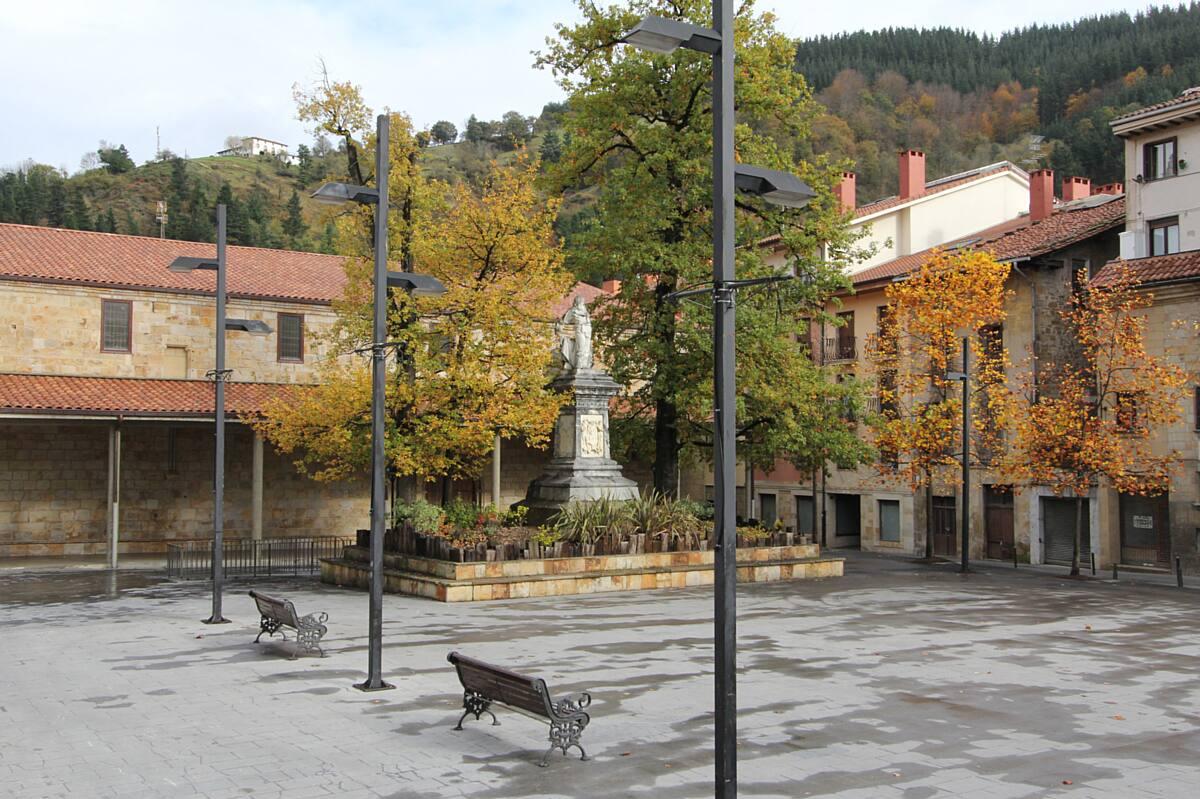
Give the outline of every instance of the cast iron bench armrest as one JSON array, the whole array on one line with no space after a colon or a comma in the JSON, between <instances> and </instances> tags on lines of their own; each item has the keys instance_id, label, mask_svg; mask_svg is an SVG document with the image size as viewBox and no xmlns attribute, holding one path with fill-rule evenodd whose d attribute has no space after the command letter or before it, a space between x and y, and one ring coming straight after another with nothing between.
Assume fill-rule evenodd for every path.
<instances>
[{"instance_id":1,"label":"cast iron bench armrest","mask_svg":"<svg viewBox=\"0 0 1200 799\"><path fill-rule=\"evenodd\" d=\"M316 651L324 658L324 653L320 646L320 641L327 632L325 623L328 619L328 613L318 612L299 617L291 601L267 595L251 590L249 594L255 601L261 616L259 633L255 640L256 644L264 633L273 636L277 633L286 641L286 637L281 628L289 627L297 631L297 643L306 652Z\"/></svg>"},{"instance_id":2,"label":"cast iron bench armrest","mask_svg":"<svg viewBox=\"0 0 1200 799\"><path fill-rule=\"evenodd\" d=\"M452 652L448 656L448 661L454 665L464 690L463 713L454 729L461 730L463 721L471 714L479 721L484 712L492 717L494 725L500 725L490 708L492 704L499 704L514 711L549 724L549 736L550 746L539 763L543 767L547 765L549 754L558 748L565 756L570 748L579 748L582 760L589 759L580 742L581 735L590 721L590 715L583 710L591 704L591 694L583 693L564 695L557 700L553 700L543 679L530 677Z\"/></svg>"}]
</instances>

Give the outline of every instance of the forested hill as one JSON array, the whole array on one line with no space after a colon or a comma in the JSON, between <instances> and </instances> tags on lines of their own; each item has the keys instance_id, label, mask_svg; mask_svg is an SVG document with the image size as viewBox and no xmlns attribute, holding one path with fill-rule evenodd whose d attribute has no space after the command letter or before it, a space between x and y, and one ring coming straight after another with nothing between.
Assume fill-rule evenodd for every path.
<instances>
[{"instance_id":1,"label":"forested hill","mask_svg":"<svg viewBox=\"0 0 1200 799\"><path fill-rule=\"evenodd\" d=\"M1071 24L1023 28L995 38L944 28L931 30L899 29L851 33L799 42L796 63L820 97L849 130L827 121L822 131L828 148L855 159L866 154L865 189L887 193L891 174L873 174L872 152L860 152L859 144L873 140L888 149L917 146L927 151L933 176L971 166L996 155L1054 167L1060 174L1079 174L1106 181L1121 179L1121 147L1108 128L1108 121L1123 112L1172 97L1200 82L1200 3L1152 9L1134 16L1120 13L1088 18ZM883 173L894 172L895 167L880 163Z\"/></svg>"}]
</instances>

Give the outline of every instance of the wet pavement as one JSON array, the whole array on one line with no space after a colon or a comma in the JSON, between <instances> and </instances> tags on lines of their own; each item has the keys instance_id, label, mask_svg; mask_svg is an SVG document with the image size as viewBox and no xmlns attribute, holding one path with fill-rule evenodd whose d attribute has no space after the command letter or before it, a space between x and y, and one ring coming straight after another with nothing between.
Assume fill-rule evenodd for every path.
<instances>
[{"instance_id":1,"label":"wet pavement","mask_svg":"<svg viewBox=\"0 0 1200 799\"><path fill-rule=\"evenodd\" d=\"M397 690L367 695L352 689L366 664L366 596L302 580L253 584L293 599L300 613L329 612L328 657L289 660L292 643L251 644L258 625L244 582L232 584L225 602L229 625L209 627L207 585L166 581L151 573L90 572L65 574L0 573L0 797L482 797L646 797L678 799L712 796L711 592L695 589L452 605L386 596L384 674ZM1148 585L1065 579L1037 572L986 567L964 578L949 568L855 554L841 579L746 586L739 591L740 786L742 796L883 799L894 797L1192 797L1200 794L1200 593ZM500 726L470 721L453 733L462 699L447 653L453 650L545 677L554 693L589 690L593 722L582 739L593 761L553 755L547 769L536 767L546 744L546 726L499 707Z\"/></svg>"}]
</instances>

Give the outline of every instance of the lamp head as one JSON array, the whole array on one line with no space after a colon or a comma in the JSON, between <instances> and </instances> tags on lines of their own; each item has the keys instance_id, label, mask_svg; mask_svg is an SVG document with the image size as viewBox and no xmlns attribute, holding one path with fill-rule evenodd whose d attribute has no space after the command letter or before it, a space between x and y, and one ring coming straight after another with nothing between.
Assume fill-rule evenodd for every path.
<instances>
[{"instance_id":1,"label":"lamp head","mask_svg":"<svg viewBox=\"0 0 1200 799\"><path fill-rule=\"evenodd\" d=\"M168 267L171 272L178 273L188 273L197 270L216 270L218 267L217 260L210 258L185 256L181 256L176 258L170 263Z\"/></svg>"},{"instance_id":2,"label":"lamp head","mask_svg":"<svg viewBox=\"0 0 1200 799\"><path fill-rule=\"evenodd\" d=\"M227 330L247 332L256 335L267 335L272 332L272 328L264 322L257 320L235 319L226 319L225 328Z\"/></svg>"},{"instance_id":3,"label":"lamp head","mask_svg":"<svg viewBox=\"0 0 1200 799\"><path fill-rule=\"evenodd\" d=\"M735 165L735 185L737 189L746 193L760 196L770 203L791 208L802 208L816 195L811 188L792 173L739 163Z\"/></svg>"},{"instance_id":4,"label":"lamp head","mask_svg":"<svg viewBox=\"0 0 1200 799\"><path fill-rule=\"evenodd\" d=\"M313 199L322 204L339 205L348 202L356 202L362 204L369 204L376 203L379 197L378 190L373 188L344 183L326 183L320 187L311 195Z\"/></svg>"},{"instance_id":5,"label":"lamp head","mask_svg":"<svg viewBox=\"0 0 1200 799\"><path fill-rule=\"evenodd\" d=\"M711 54L719 53L721 42L720 35L710 29L677 20L653 16L647 16L640 20L635 26L621 41L639 48L658 53L671 53L681 47Z\"/></svg>"},{"instance_id":6,"label":"lamp head","mask_svg":"<svg viewBox=\"0 0 1200 799\"><path fill-rule=\"evenodd\" d=\"M432 297L439 296L445 293L446 289L440 280L430 275L405 272L387 272L387 284L389 288L400 288L415 297Z\"/></svg>"}]
</instances>

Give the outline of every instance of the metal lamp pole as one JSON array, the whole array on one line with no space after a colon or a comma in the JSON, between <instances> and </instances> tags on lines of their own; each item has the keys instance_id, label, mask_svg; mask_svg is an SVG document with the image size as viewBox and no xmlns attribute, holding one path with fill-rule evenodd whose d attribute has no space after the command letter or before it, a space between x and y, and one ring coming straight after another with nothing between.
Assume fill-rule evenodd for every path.
<instances>
[{"instance_id":1,"label":"metal lamp pole","mask_svg":"<svg viewBox=\"0 0 1200 799\"><path fill-rule=\"evenodd\" d=\"M963 488L962 497L961 572L966 573L969 569L970 513L970 405L969 382L969 337L964 335L962 347L962 382L963 386L962 399L962 476Z\"/></svg>"},{"instance_id":2,"label":"metal lamp pole","mask_svg":"<svg viewBox=\"0 0 1200 799\"><path fill-rule=\"evenodd\" d=\"M387 267L388 245L388 216L389 118L385 113L377 117L376 170L376 184L377 196L375 213L374 246L373 327L371 354L372 360L372 476L370 534L370 561L368 674L366 680L355 686L364 691L386 690L395 687L382 680L382 635L384 515L385 507L385 390L386 368L385 360L388 271Z\"/></svg>"},{"instance_id":3,"label":"metal lamp pole","mask_svg":"<svg viewBox=\"0 0 1200 799\"><path fill-rule=\"evenodd\" d=\"M222 600L224 576L223 551L223 532L225 445L225 382L226 376L225 357L226 293L226 205L217 204L217 260L215 369L213 373L215 392L215 444L212 579L213 583L211 616L204 622L208 624L220 624L230 622L222 616Z\"/></svg>"}]
</instances>

